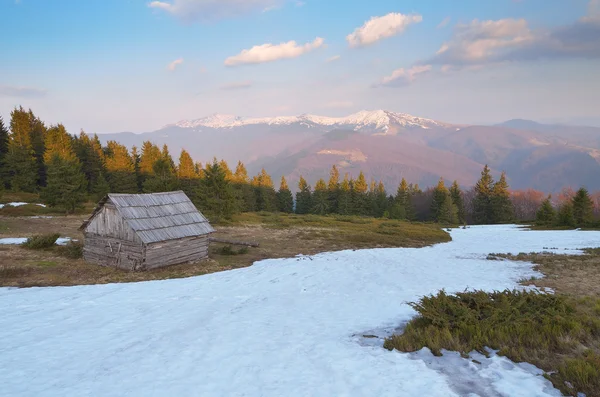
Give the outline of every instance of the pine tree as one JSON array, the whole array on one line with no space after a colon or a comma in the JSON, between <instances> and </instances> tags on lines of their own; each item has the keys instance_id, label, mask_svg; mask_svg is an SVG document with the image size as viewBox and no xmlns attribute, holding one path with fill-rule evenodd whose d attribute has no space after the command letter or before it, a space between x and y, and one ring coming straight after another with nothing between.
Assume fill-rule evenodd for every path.
<instances>
[{"instance_id":1,"label":"pine tree","mask_svg":"<svg viewBox=\"0 0 600 397\"><path fill-rule=\"evenodd\" d=\"M448 190L445 186L444 179L440 178L438 183L436 187L433 192L433 199L431 207L431 215L433 219L437 222L442 222L442 218L447 216L447 214L442 214L442 210L447 212L449 208L443 208L447 198L451 196Z\"/></svg>"},{"instance_id":2,"label":"pine tree","mask_svg":"<svg viewBox=\"0 0 600 397\"><path fill-rule=\"evenodd\" d=\"M350 183L348 174L345 174L344 178L340 186L337 203L337 212L342 215L349 215L353 212L352 205L352 196Z\"/></svg>"},{"instance_id":3,"label":"pine tree","mask_svg":"<svg viewBox=\"0 0 600 397\"><path fill-rule=\"evenodd\" d=\"M0 190L4 190L5 186L8 182L8 173L6 161L6 157L8 153L9 143L9 134L8 130L3 121L2 117L0 115Z\"/></svg>"},{"instance_id":4,"label":"pine tree","mask_svg":"<svg viewBox=\"0 0 600 397\"><path fill-rule=\"evenodd\" d=\"M55 154L61 158L67 160L76 160L76 155L73 148L73 138L68 133L62 124L57 124L59 125L51 126L47 131L45 144L46 150L43 157L44 162L49 163Z\"/></svg>"},{"instance_id":5,"label":"pine tree","mask_svg":"<svg viewBox=\"0 0 600 397\"><path fill-rule=\"evenodd\" d=\"M231 183L227 179L224 171L216 160L211 164L207 164L204 170L204 176L200 181L198 191L194 202L200 211L205 212L213 221L217 221L223 218L230 219L233 214L237 212L236 201Z\"/></svg>"},{"instance_id":6,"label":"pine tree","mask_svg":"<svg viewBox=\"0 0 600 397\"><path fill-rule=\"evenodd\" d=\"M584 226L588 224L593 221L593 203L587 190L588 189L581 187L576 193L572 200L573 212L574 219L577 226Z\"/></svg>"},{"instance_id":7,"label":"pine tree","mask_svg":"<svg viewBox=\"0 0 600 397\"><path fill-rule=\"evenodd\" d=\"M450 189L450 195L452 199L453 204L456 206L457 210L458 221L455 223L465 224L466 220L466 214L464 206L463 197L462 192L459 185L457 181L455 180L452 185Z\"/></svg>"},{"instance_id":8,"label":"pine tree","mask_svg":"<svg viewBox=\"0 0 600 397\"><path fill-rule=\"evenodd\" d=\"M296 194L296 214L308 214L312 207L312 195L310 187L304 178L301 175L298 186L298 191Z\"/></svg>"},{"instance_id":9,"label":"pine tree","mask_svg":"<svg viewBox=\"0 0 600 397\"><path fill-rule=\"evenodd\" d=\"M493 223L492 202L494 183L489 167L485 165L480 178L475 187L475 196L473 200L473 219L476 224L488 224Z\"/></svg>"},{"instance_id":10,"label":"pine tree","mask_svg":"<svg viewBox=\"0 0 600 397\"><path fill-rule=\"evenodd\" d=\"M329 212L336 213L338 212L338 204L340 183L339 180L340 176L338 168L334 164L331 169L327 189L328 187L328 200Z\"/></svg>"},{"instance_id":11,"label":"pine tree","mask_svg":"<svg viewBox=\"0 0 600 397\"><path fill-rule=\"evenodd\" d=\"M167 144L163 144L163 146L161 152L161 157L164 161L166 165L170 170L172 173L176 173L176 168L175 163L172 157L169 152Z\"/></svg>"},{"instance_id":12,"label":"pine tree","mask_svg":"<svg viewBox=\"0 0 600 397\"><path fill-rule=\"evenodd\" d=\"M7 166L7 174L10 186L13 191L20 191L33 192L37 190L38 186L38 165L33 148L31 140L31 129L32 127L29 113L21 107L18 109L14 109L11 113L11 118L10 127L11 133L9 138L8 151L5 158L5 163Z\"/></svg>"},{"instance_id":13,"label":"pine tree","mask_svg":"<svg viewBox=\"0 0 600 397\"><path fill-rule=\"evenodd\" d=\"M316 184L314 192L312 197L312 208L311 212L320 215L324 215L328 213L329 207L329 202L328 189L326 184L323 179L319 179Z\"/></svg>"},{"instance_id":14,"label":"pine tree","mask_svg":"<svg viewBox=\"0 0 600 397\"><path fill-rule=\"evenodd\" d=\"M228 164L223 158L219 163L219 164L221 168L224 172L227 179L227 180L232 181L233 179L233 173L228 165Z\"/></svg>"},{"instance_id":15,"label":"pine tree","mask_svg":"<svg viewBox=\"0 0 600 397\"><path fill-rule=\"evenodd\" d=\"M492 222L498 224L511 222L514 217L514 208L510 196L509 187L507 182L505 173L503 172L499 180L494 185L492 192L491 206Z\"/></svg>"},{"instance_id":16,"label":"pine tree","mask_svg":"<svg viewBox=\"0 0 600 397\"><path fill-rule=\"evenodd\" d=\"M178 183L179 188L183 191L191 198L197 190L199 181L199 176L196 170L194 162L189 153L184 149L182 149L179 159L178 166L176 172Z\"/></svg>"},{"instance_id":17,"label":"pine tree","mask_svg":"<svg viewBox=\"0 0 600 397\"><path fill-rule=\"evenodd\" d=\"M552 205L551 200L551 196L548 196L542 203L540 207L536 213L536 225L547 226L552 225L554 222L556 217L556 213Z\"/></svg>"},{"instance_id":18,"label":"pine tree","mask_svg":"<svg viewBox=\"0 0 600 397\"><path fill-rule=\"evenodd\" d=\"M136 178L134 162L125 146L113 141L108 141L106 149L107 153L106 160L106 167L108 175L108 180L111 192L118 193L135 193L139 192Z\"/></svg>"},{"instance_id":19,"label":"pine tree","mask_svg":"<svg viewBox=\"0 0 600 397\"><path fill-rule=\"evenodd\" d=\"M138 150L137 146L134 145L131 149L131 157L133 161L134 167L134 172L138 191L143 191L143 186L146 179L142 174L140 165L141 161L141 156Z\"/></svg>"},{"instance_id":20,"label":"pine tree","mask_svg":"<svg viewBox=\"0 0 600 397\"><path fill-rule=\"evenodd\" d=\"M278 202L278 209L280 212L289 213L293 213L293 197L292 193L289 188L286 180L284 176L282 176L279 190L277 194Z\"/></svg>"}]
</instances>

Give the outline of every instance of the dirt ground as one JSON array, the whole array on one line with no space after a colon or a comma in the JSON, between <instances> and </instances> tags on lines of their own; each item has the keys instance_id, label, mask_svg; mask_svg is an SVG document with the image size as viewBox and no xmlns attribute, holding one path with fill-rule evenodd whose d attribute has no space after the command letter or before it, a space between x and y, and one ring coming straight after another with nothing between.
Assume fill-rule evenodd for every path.
<instances>
[{"instance_id":1,"label":"dirt ground","mask_svg":"<svg viewBox=\"0 0 600 397\"><path fill-rule=\"evenodd\" d=\"M233 253L223 251L227 244L211 243L208 260L193 264L185 264L143 272L133 272L87 264L81 259L67 259L54 248L46 250L31 250L15 245L0 245L0 286L28 287L39 286L60 286L155 280L195 276L249 266L256 261L269 258L293 257L300 254L307 255L336 250L399 246L418 247L449 240L449 236L436 226L384 221L380 220L346 219L342 221L319 217L302 218L298 216L280 217L248 214L227 225L215 225L216 232L212 237L233 240L259 243L259 247L240 250L240 246L233 246ZM77 230L88 215L72 215L48 217L16 217L0 216L0 238L15 237L28 237L39 234L58 233L63 237L82 240L84 236Z\"/></svg>"}]
</instances>

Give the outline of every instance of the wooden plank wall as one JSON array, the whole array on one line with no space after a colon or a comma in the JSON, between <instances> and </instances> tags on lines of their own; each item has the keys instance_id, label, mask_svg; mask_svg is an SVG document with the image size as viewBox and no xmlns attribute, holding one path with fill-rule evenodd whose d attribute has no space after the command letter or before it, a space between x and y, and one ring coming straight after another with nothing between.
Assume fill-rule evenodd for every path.
<instances>
[{"instance_id":1,"label":"wooden plank wall","mask_svg":"<svg viewBox=\"0 0 600 397\"><path fill-rule=\"evenodd\" d=\"M102 236L112 237L120 240L129 241L141 244L141 241L137 235L125 222L114 206L114 205L107 203L91 221L87 226L85 230L86 233Z\"/></svg>"},{"instance_id":2,"label":"wooden plank wall","mask_svg":"<svg viewBox=\"0 0 600 397\"><path fill-rule=\"evenodd\" d=\"M146 250L145 265L147 269L151 269L161 267L198 261L208 257L208 250L209 244L208 235L190 237L181 239L155 243L148 245Z\"/></svg>"},{"instance_id":3,"label":"wooden plank wall","mask_svg":"<svg viewBox=\"0 0 600 397\"><path fill-rule=\"evenodd\" d=\"M141 244L126 241L115 238L86 233L83 254L84 258L87 262L99 265L120 268L126 270L143 270L145 247Z\"/></svg>"}]
</instances>

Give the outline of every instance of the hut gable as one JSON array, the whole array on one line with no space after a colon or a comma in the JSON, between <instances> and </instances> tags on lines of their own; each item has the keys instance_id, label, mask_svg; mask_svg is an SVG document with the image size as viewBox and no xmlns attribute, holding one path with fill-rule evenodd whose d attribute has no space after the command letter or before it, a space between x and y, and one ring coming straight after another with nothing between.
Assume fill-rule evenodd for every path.
<instances>
[{"instance_id":1,"label":"hut gable","mask_svg":"<svg viewBox=\"0 0 600 397\"><path fill-rule=\"evenodd\" d=\"M208 221L196 208L183 191L148 194L110 194L101 201L89 220L82 225L81 229L91 233L121 238L130 241L138 240L144 244L150 244L158 242L198 236L213 233L214 230ZM113 218L113 210L117 218ZM130 231L134 233L130 236Z\"/></svg>"}]
</instances>

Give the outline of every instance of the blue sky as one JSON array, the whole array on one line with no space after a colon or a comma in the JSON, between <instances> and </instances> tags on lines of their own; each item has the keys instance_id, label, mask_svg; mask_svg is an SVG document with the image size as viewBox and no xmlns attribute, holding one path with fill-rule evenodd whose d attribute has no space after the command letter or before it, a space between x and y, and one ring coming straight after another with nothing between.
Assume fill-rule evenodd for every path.
<instances>
[{"instance_id":1,"label":"blue sky","mask_svg":"<svg viewBox=\"0 0 600 397\"><path fill-rule=\"evenodd\" d=\"M386 109L457 123L489 123L514 118L565 121L600 118L600 5L598 0L415 0L411 1L295 0L112 0L94 1L0 0L0 37L0 113L6 120L13 106L31 107L47 123L63 122L72 133L83 129L89 132L151 131L178 120L198 118L215 112L251 116L293 115L306 113L340 116L364 109Z\"/></svg>"}]
</instances>

